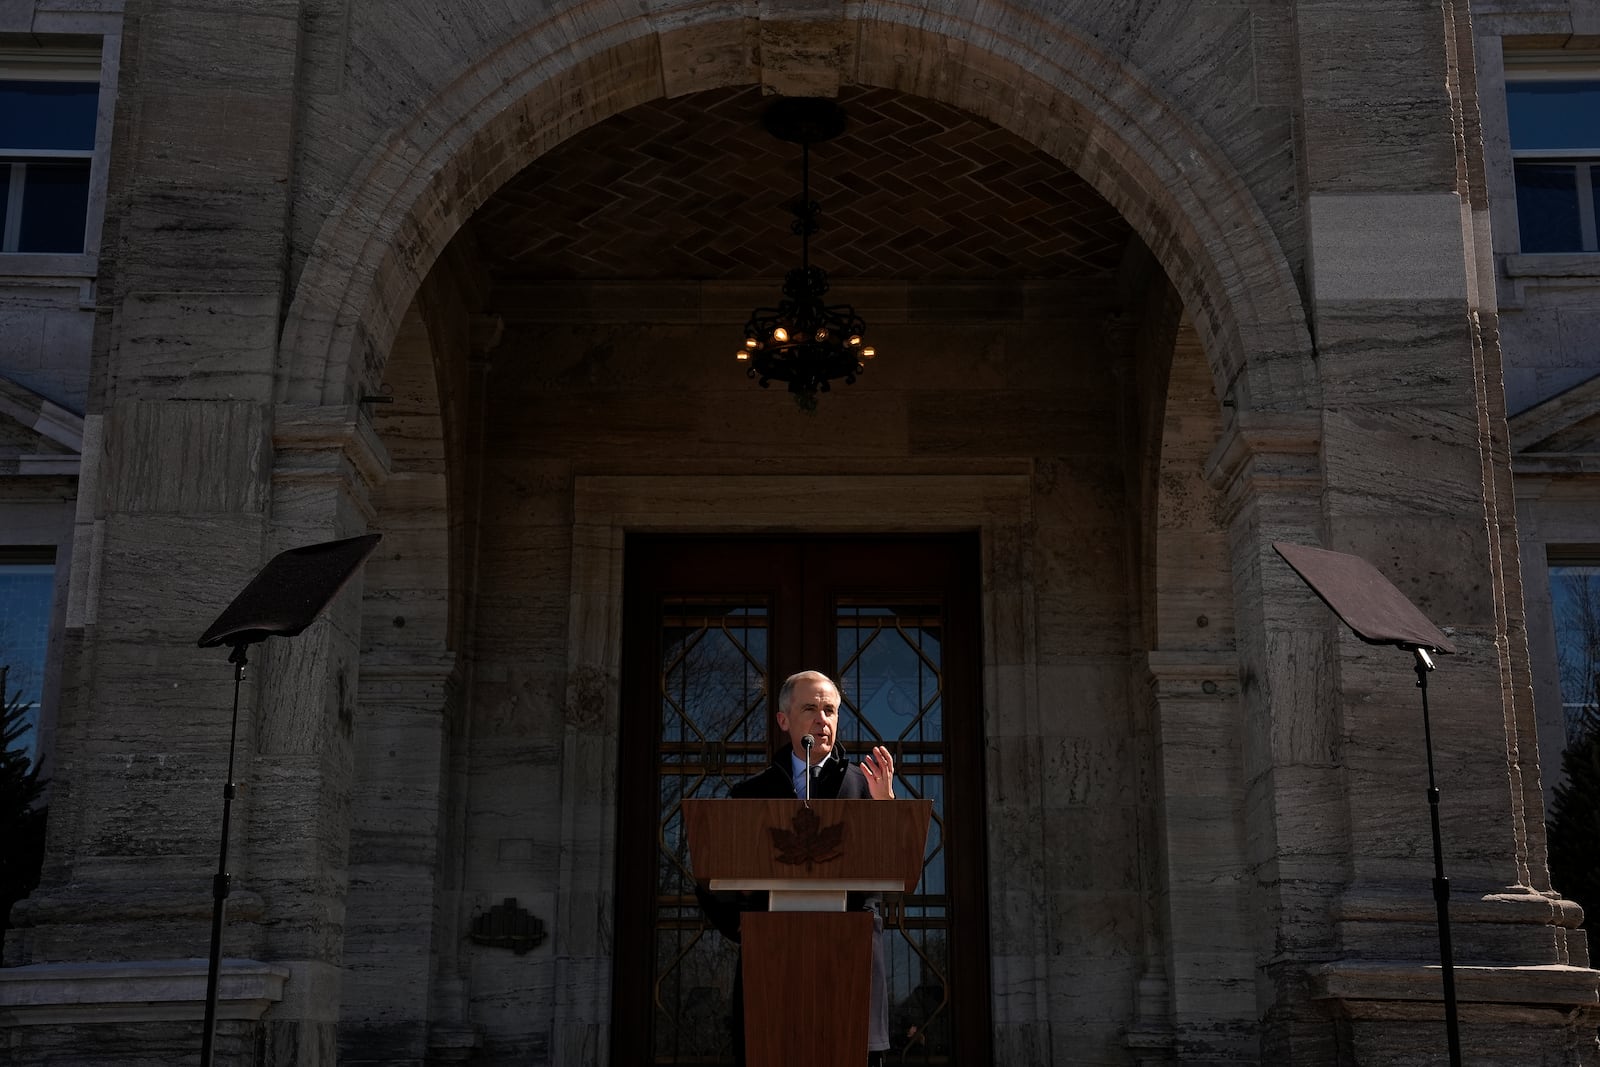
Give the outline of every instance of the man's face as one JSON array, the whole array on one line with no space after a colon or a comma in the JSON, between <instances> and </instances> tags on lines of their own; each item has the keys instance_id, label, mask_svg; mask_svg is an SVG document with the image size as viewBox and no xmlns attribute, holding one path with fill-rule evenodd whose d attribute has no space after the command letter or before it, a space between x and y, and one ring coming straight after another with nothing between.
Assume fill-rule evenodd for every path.
<instances>
[{"instance_id":1,"label":"man's face","mask_svg":"<svg viewBox=\"0 0 1600 1067\"><path fill-rule=\"evenodd\" d=\"M814 739L811 757L813 763L821 762L830 752L835 742L838 723L839 695L831 683L819 678L803 678L796 683L787 712L779 711L776 717L779 727L788 733L794 753L804 760L805 750L801 740L804 735L811 734Z\"/></svg>"}]
</instances>

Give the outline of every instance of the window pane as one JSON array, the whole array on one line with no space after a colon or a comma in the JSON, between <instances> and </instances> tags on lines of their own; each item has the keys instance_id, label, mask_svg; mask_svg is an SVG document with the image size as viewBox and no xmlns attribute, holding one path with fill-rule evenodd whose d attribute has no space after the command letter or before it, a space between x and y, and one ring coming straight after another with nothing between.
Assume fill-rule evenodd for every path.
<instances>
[{"instance_id":1,"label":"window pane","mask_svg":"<svg viewBox=\"0 0 1600 1067\"><path fill-rule=\"evenodd\" d=\"M32 162L27 164L18 252L59 252L74 253L83 251L90 168L88 161Z\"/></svg>"},{"instance_id":2,"label":"window pane","mask_svg":"<svg viewBox=\"0 0 1600 1067\"><path fill-rule=\"evenodd\" d=\"M4 233L10 214L11 207L10 202L11 165L7 163L0 163L0 234Z\"/></svg>"},{"instance_id":3,"label":"window pane","mask_svg":"<svg viewBox=\"0 0 1600 1067\"><path fill-rule=\"evenodd\" d=\"M89 83L2 80L0 84L0 150L92 150L94 146L95 120L98 101L98 84Z\"/></svg>"},{"instance_id":4,"label":"window pane","mask_svg":"<svg viewBox=\"0 0 1600 1067\"><path fill-rule=\"evenodd\" d=\"M1578 150L1587 153L1600 152L1600 80L1568 81L1514 81L1507 84L1508 115L1513 150Z\"/></svg>"},{"instance_id":5,"label":"window pane","mask_svg":"<svg viewBox=\"0 0 1600 1067\"><path fill-rule=\"evenodd\" d=\"M1600 566L1588 564L1551 565L1549 569L1553 615L1556 629L1559 674L1568 743L1576 738L1586 717L1600 714Z\"/></svg>"},{"instance_id":6,"label":"window pane","mask_svg":"<svg viewBox=\"0 0 1600 1067\"><path fill-rule=\"evenodd\" d=\"M1593 203L1591 218L1600 222L1600 165L1591 165L1589 168L1590 192Z\"/></svg>"},{"instance_id":7,"label":"window pane","mask_svg":"<svg viewBox=\"0 0 1600 1067\"><path fill-rule=\"evenodd\" d=\"M53 589L54 565L47 563L0 563L0 669L6 670L5 695L7 700L20 696L28 710L27 721L35 725L16 743L33 759L37 749L37 716L43 682Z\"/></svg>"},{"instance_id":8,"label":"window pane","mask_svg":"<svg viewBox=\"0 0 1600 1067\"><path fill-rule=\"evenodd\" d=\"M1515 168L1519 225L1522 252L1570 252L1583 250L1575 164L1518 163Z\"/></svg>"}]
</instances>

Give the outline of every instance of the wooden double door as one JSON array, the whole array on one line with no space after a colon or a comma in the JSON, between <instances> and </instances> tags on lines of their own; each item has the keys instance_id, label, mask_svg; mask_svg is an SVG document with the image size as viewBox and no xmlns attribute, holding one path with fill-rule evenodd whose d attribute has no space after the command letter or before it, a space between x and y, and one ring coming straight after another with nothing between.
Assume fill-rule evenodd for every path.
<instances>
[{"instance_id":1,"label":"wooden double door","mask_svg":"<svg viewBox=\"0 0 1600 1067\"><path fill-rule=\"evenodd\" d=\"M990 1061L979 596L976 535L921 537L629 537L625 547L625 624L613 1050L615 1064L732 1064L728 1003L738 951L706 923L696 904L679 807L685 797L726 796L729 785L764 769L785 739L775 731L772 703L785 676L803 669L820 669L840 682L840 742L854 758L882 743L895 754L897 793L935 802L922 879L915 892L887 901L886 922L892 1063L986 1065Z\"/></svg>"}]
</instances>

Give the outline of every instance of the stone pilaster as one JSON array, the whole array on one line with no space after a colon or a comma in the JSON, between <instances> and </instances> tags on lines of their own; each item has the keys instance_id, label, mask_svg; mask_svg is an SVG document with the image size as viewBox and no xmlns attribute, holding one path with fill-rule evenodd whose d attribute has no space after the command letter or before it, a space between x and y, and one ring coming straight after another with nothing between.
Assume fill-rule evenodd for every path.
<instances>
[{"instance_id":1,"label":"stone pilaster","mask_svg":"<svg viewBox=\"0 0 1600 1067\"><path fill-rule=\"evenodd\" d=\"M1342 882L1349 830L1338 763L1339 742L1327 676L1333 635L1329 616L1270 547L1274 541L1319 544L1319 427L1313 414L1264 416L1238 411L1208 461L1208 475L1223 497L1236 605L1246 868L1250 882L1262 1062L1335 1062L1331 1033L1307 997L1307 966L1330 958L1335 950L1329 912Z\"/></svg>"},{"instance_id":2,"label":"stone pilaster","mask_svg":"<svg viewBox=\"0 0 1600 1067\"><path fill-rule=\"evenodd\" d=\"M1148 657L1149 694L1155 706L1157 767L1156 830L1165 865L1165 880L1156 898L1166 938L1168 1048L1182 1051L1181 1062L1246 1061L1254 1056L1256 994L1250 894L1245 891L1248 863L1243 815L1244 796L1238 662L1211 652L1151 652Z\"/></svg>"},{"instance_id":3,"label":"stone pilaster","mask_svg":"<svg viewBox=\"0 0 1600 1067\"><path fill-rule=\"evenodd\" d=\"M253 658L261 677L262 700L254 758L240 777L248 781L256 814L243 835L251 861L250 880L267 903L260 943L262 956L292 969L284 1001L266 1017L268 1058L292 1055L302 1064L333 1063L340 998L354 768L353 745L357 717L362 575L357 575L316 624L292 640L267 642ZM387 475L388 457L360 408L284 408L278 410L274 428L273 495L269 553L364 532L373 518L371 492Z\"/></svg>"},{"instance_id":4,"label":"stone pilaster","mask_svg":"<svg viewBox=\"0 0 1600 1067\"><path fill-rule=\"evenodd\" d=\"M1517 969L1500 980L1538 1010L1511 1012L1491 980L1461 990L1463 1034L1475 1029L1478 1052L1528 1061L1567 1042L1555 1015L1593 1005L1593 980L1559 972L1573 960L1569 916L1549 897L1526 887L1543 834L1529 831L1531 789L1523 774L1525 654L1513 537L1501 538L1508 480L1497 352L1482 332L1479 240L1473 214L1473 187L1481 188L1476 115L1461 106L1473 76L1455 6L1312 2L1296 6L1305 111L1311 310L1322 381L1323 545L1368 559L1453 638L1459 654L1442 658L1429 684L1446 872L1451 879L1456 961L1471 975L1474 967ZM1334 701L1349 839L1346 882L1333 913L1337 960L1319 973L1317 994L1336 1004L1355 1057L1371 1063L1406 1063L1443 1045L1436 941L1422 715L1409 655L1398 649L1364 646L1340 629L1325 682ZM1308 41L1338 42L1360 32L1362 49L1307 47Z\"/></svg>"}]
</instances>

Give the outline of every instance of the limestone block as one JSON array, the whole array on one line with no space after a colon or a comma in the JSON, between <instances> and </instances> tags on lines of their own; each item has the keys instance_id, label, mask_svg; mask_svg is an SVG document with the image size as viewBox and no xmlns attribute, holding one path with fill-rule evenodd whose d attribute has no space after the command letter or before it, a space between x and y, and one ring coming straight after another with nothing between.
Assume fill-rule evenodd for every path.
<instances>
[{"instance_id":1,"label":"limestone block","mask_svg":"<svg viewBox=\"0 0 1600 1067\"><path fill-rule=\"evenodd\" d=\"M1395 301L1452 300L1466 302L1466 279L1459 199L1451 192L1375 193L1350 194L1318 193L1309 197L1310 253L1310 287L1318 305L1336 301Z\"/></svg>"},{"instance_id":2,"label":"limestone block","mask_svg":"<svg viewBox=\"0 0 1600 1067\"><path fill-rule=\"evenodd\" d=\"M278 322L278 299L275 291L261 294L193 292L142 292L126 294L116 307L112 321L116 337L110 357L109 377L118 400L254 401L265 403L270 399Z\"/></svg>"},{"instance_id":3,"label":"limestone block","mask_svg":"<svg viewBox=\"0 0 1600 1067\"><path fill-rule=\"evenodd\" d=\"M1285 765L1276 767L1263 781L1249 783L1247 850L1253 861L1280 872L1283 877L1307 881L1327 876L1330 884L1340 877L1346 848L1342 839L1348 832L1346 815L1335 798L1340 795L1341 772L1334 766L1301 766ZM1254 815L1258 791L1273 804L1271 827Z\"/></svg>"},{"instance_id":4,"label":"limestone block","mask_svg":"<svg viewBox=\"0 0 1600 1067\"><path fill-rule=\"evenodd\" d=\"M564 721L562 712L567 684L565 665L552 660L541 667L532 664L506 669L502 678L480 676L471 710L474 736L510 741L518 740L519 757L533 761L533 766L554 765L560 758ZM484 752L485 757L493 758L493 752Z\"/></svg>"},{"instance_id":5,"label":"limestone block","mask_svg":"<svg viewBox=\"0 0 1600 1067\"><path fill-rule=\"evenodd\" d=\"M1407 516L1380 507L1340 516L1331 545L1369 561L1436 625L1447 628L1484 625L1494 617L1493 593L1481 520L1422 514L1422 506ZM1408 669L1408 659L1397 666Z\"/></svg>"},{"instance_id":6,"label":"limestone block","mask_svg":"<svg viewBox=\"0 0 1600 1067\"><path fill-rule=\"evenodd\" d=\"M1094 895L1109 895L1138 886L1137 858L1133 846L1138 839L1137 820L1131 807L1112 798L1096 806L1093 816L1082 806L1052 810L1045 814L1044 829L1052 850L1045 863L1047 883L1052 896L1069 891ZM1061 926L1052 923L1052 932L1063 937Z\"/></svg>"},{"instance_id":7,"label":"limestone block","mask_svg":"<svg viewBox=\"0 0 1600 1067\"><path fill-rule=\"evenodd\" d=\"M1594 370L1594 338L1600 334L1600 310L1591 305L1578 304L1559 308L1557 315L1559 335L1559 349L1564 363L1571 365L1582 365Z\"/></svg>"},{"instance_id":8,"label":"limestone block","mask_svg":"<svg viewBox=\"0 0 1600 1067\"><path fill-rule=\"evenodd\" d=\"M1018 1024L1025 1024L1045 1014L1044 991L1044 977L1039 966L1040 962L1031 952L1013 955L992 952L990 957L991 979L991 992L997 1039L1000 1033Z\"/></svg>"},{"instance_id":9,"label":"limestone block","mask_svg":"<svg viewBox=\"0 0 1600 1067\"><path fill-rule=\"evenodd\" d=\"M1471 410L1429 409L1390 412L1353 408L1324 413L1324 452L1328 486L1326 501L1332 527L1337 529L1342 516L1378 511L1441 519L1471 516L1481 523L1482 463L1478 450L1477 418Z\"/></svg>"},{"instance_id":10,"label":"limestone block","mask_svg":"<svg viewBox=\"0 0 1600 1067\"><path fill-rule=\"evenodd\" d=\"M831 1L814 5L814 13L784 9L783 14L800 18L778 18L764 13L760 22L758 44L763 89L767 94L787 96L836 96L841 79L841 69L849 64L848 54L854 39L853 27L842 18L844 4Z\"/></svg>"},{"instance_id":11,"label":"limestone block","mask_svg":"<svg viewBox=\"0 0 1600 1067\"><path fill-rule=\"evenodd\" d=\"M204 292L219 289L222 278L230 291L252 293L272 292L283 281L278 263L282 245L283 186L270 177L253 189L220 177L212 184L179 186L164 182L137 190L119 221L121 242L130 249L119 257L130 289L146 292Z\"/></svg>"},{"instance_id":12,"label":"limestone block","mask_svg":"<svg viewBox=\"0 0 1600 1067\"><path fill-rule=\"evenodd\" d=\"M1241 1008L1241 999L1255 981L1255 963L1251 943L1251 928L1259 920L1249 909L1247 897L1238 886L1221 883L1212 885L1191 885L1175 891L1168 899L1171 929L1174 978L1172 993L1177 1011L1199 1015L1205 1011L1202 1002L1209 1001L1231 1016Z\"/></svg>"},{"instance_id":13,"label":"limestone block","mask_svg":"<svg viewBox=\"0 0 1600 1067\"><path fill-rule=\"evenodd\" d=\"M1472 363L1471 336L1466 304L1453 300L1406 301L1390 299L1379 303L1323 303L1317 314L1318 349L1324 402L1331 407L1398 408L1408 406L1449 407L1468 412L1474 408L1476 396Z\"/></svg>"},{"instance_id":14,"label":"limestone block","mask_svg":"<svg viewBox=\"0 0 1600 1067\"><path fill-rule=\"evenodd\" d=\"M252 402L210 402L192 403L116 403L106 412L103 431L105 508L116 513L175 516L165 524L179 540L166 542L168 554L179 545L210 540L220 532L214 524L228 523L233 515L259 513L264 507L268 459L265 409ZM242 550L256 541L242 541L232 547L241 556L251 554ZM115 528L108 531L114 542L117 536Z\"/></svg>"},{"instance_id":15,"label":"limestone block","mask_svg":"<svg viewBox=\"0 0 1600 1067\"><path fill-rule=\"evenodd\" d=\"M1108 414L1084 404L1088 398L1053 392L1009 391L984 393L915 393L907 397L910 444L914 454L932 457L971 455L1060 455L1094 451L1105 444L1098 418ZM1004 411L1005 420L997 425L988 415Z\"/></svg>"},{"instance_id":16,"label":"limestone block","mask_svg":"<svg viewBox=\"0 0 1600 1067\"><path fill-rule=\"evenodd\" d=\"M682 27L662 26L659 36L664 94L671 97L715 87L748 84L756 76L753 61L758 45L756 26L735 16L743 12L730 11L728 20L708 26ZM663 11L662 22L667 22L671 15Z\"/></svg>"},{"instance_id":17,"label":"limestone block","mask_svg":"<svg viewBox=\"0 0 1600 1067\"><path fill-rule=\"evenodd\" d=\"M1129 706L1126 663L1119 657L1061 656L1049 665L1041 665L1036 674L1041 712L1038 727L1044 752L1046 789L1055 782L1054 772L1067 770L1058 760L1065 759L1067 750L1075 753L1065 764L1077 767L1077 758L1085 755L1079 744L1125 744L1135 727L1123 718L1103 715L1105 708ZM1052 755L1051 744L1064 742L1069 748Z\"/></svg>"},{"instance_id":18,"label":"limestone block","mask_svg":"<svg viewBox=\"0 0 1600 1067\"><path fill-rule=\"evenodd\" d=\"M32 1045L28 1031L35 1027L67 1026L90 1032L114 1024L145 1024L146 1037L181 1029L149 1025L155 1022L186 1021L192 1024L203 1017L208 970L204 957L109 963L82 962L37 964L0 970L0 1021L13 1030L13 1039ZM226 957L219 967L217 1019L233 1022L255 1021L281 999L292 969L281 964ZM137 1041L129 1047L153 1053L170 1044ZM250 1032L248 1027L227 1027L220 1032L229 1036ZM225 1050L232 1042L223 1040L218 1047ZM86 1044L103 1044L90 1037Z\"/></svg>"},{"instance_id":19,"label":"limestone block","mask_svg":"<svg viewBox=\"0 0 1600 1067\"><path fill-rule=\"evenodd\" d=\"M401 716L391 711L383 724L373 722L373 716L359 714L357 728L362 738L356 769L363 788L356 798L352 815L350 863L414 863L430 869L437 859L437 837L439 832L441 716L435 710L409 716L411 722L395 722Z\"/></svg>"},{"instance_id":20,"label":"limestone block","mask_svg":"<svg viewBox=\"0 0 1600 1067\"><path fill-rule=\"evenodd\" d=\"M1254 99L1258 106L1291 106L1297 102L1298 88L1294 49L1294 27L1292 14L1274 5L1254 5L1250 12L1250 30Z\"/></svg>"},{"instance_id":21,"label":"limestone block","mask_svg":"<svg viewBox=\"0 0 1600 1067\"><path fill-rule=\"evenodd\" d=\"M1051 1025L1048 1020L1030 1018L1002 1021L996 1017L993 1029L994 1053L998 1062L1013 1063L1047 1063L1051 1055L1050 1040Z\"/></svg>"},{"instance_id":22,"label":"limestone block","mask_svg":"<svg viewBox=\"0 0 1600 1067\"><path fill-rule=\"evenodd\" d=\"M90 345L94 321L92 312L83 307L87 287L76 279L63 282L36 282L3 286L4 308L0 312L0 371L6 378L77 413L86 412Z\"/></svg>"},{"instance_id":23,"label":"limestone block","mask_svg":"<svg viewBox=\"0 0 1600 1067\"><path fill-rule=\"evenodd\" d=\"M1336 2L1296 8L1310 181L1313 194L1327 191L1449 189L1454 183L1454 154L1445 84L1445 53L1436 45L1443 25L1438 11L1425 5Z\"/></svg>"},{"instance_id":24,"label":"limestone block","mask_svg":"<svg viewBox=\"0 0 1600 1067\"><path fill-rule=\"evenodd\" d=\"M1163 849L1170 870L1169 877L1174 893L1185 893L1203 888L1217 891L1220 897L1224 892L1238 893L1244 872L1243 835L1238 827L1243 815L1239 796L1218 795L1209 788L1191 786L1187 792L1180 787L1166 790Z\"/></svg>"},{"instance_id":25,"label":"limestone block","mask_svg":"<svg viewBox=\"0 0 1600 1067\"><path fill-rule=\"evenodd\" d=\"M843 442L887 457L910 454L908 419L905 403L901 396L841 384L823 396L814 416L800 410L782 383L774 382L764 391L740 375L735 386L709 394L693 436L709 456L743 455L752 458L786 458L837 459Z\"/></svg>"}]
</instances>

